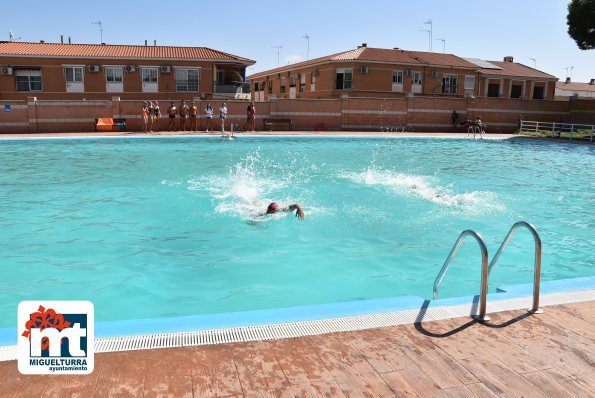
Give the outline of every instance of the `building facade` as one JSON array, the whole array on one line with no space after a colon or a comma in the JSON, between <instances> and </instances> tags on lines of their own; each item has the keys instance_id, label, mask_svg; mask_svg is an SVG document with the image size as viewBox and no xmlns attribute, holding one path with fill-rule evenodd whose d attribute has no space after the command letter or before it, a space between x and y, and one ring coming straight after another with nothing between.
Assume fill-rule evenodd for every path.
<instances>
[{"instance_id":1,"label":"building facade","mask_svg":"<svg viewBox=\"0 0 595 398\"><path fill-rule=\"evenodd\" d=\"M76 44L50 43L0 42L0 99L24 100L28 97L36 97L40 100L105 100L120 96L121 100L199 98L205 99L218 98L250 98L244 82L246 68L256 62L249 59L204 47L189 47Z\"/></svg>"},{"instance_id":2,"label":"building facade","mask_svg":"<svg viewBox=\"0 0 595 398\"><path fill-rule=\"evenodd\" d=\"M410 96L467 97L486 97L543 100L554 100L556 77L521 64L515 63L512 57L505 57L503 61L487 61L470 58L463 58L450 54L375 48L363 44L356 49L254 74L248 77L251 86L252 98L257 101L265 101L276 98L338 98L344 95L354 97L399 98Z\"/></svg>"},{"instance_id":3,"label":"building facade","mask_svg":"<svg viewBox=\"0 0 595 398\"><path fill-rule=\"evenodd\" d=\"M595 99L595 79L591 79L589 83L571 82L571 78L567 78L564 82L557 82L555 94L556 98L561 100L568 99L584 98Z\"/></svg>"}]
</instances>

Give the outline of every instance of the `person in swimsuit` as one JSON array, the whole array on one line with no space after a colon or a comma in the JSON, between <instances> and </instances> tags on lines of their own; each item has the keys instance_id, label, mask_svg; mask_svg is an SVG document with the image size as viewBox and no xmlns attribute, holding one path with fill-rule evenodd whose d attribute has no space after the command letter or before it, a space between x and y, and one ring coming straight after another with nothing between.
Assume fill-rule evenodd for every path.
<instances>
[{"instance_id":1,"label":"person in swimsuit","mask_svg":"<svg viewBox=\"0 0 595 398\"><path fill-rule=\"evenodd\" d=\"M148 102L146 101L143 102L142 111L142 115L144 122L144 133L146 133L148 128L149 116L149 111Z\"/></svg>"},{"instance_id":2,"label":"person in swimsuit","mask_svg":"<svg viewBox=\"0 0 595 398\"><path fill-rule=\"evenodd\" d=\"M191 104L189 108L191 121L190 131L198 131L197 126L197 122L198 114L197 116L198 111L197 106L196 106L194 101L191 101Z\"/></svg>"},{"instance_id":3,"label":"person in swimsuit","mask_svg":"<svg viewBox=\"0 0 595 398\"><path fill-rule=\"evenodd\" d=\"M188 105L186 105L185 100L182 100L179 112L180 122L180 130L183 131L187 131L186 128L186 120L188 119L189 109Z\"/></svg>"},{"instance_id":4,"label":"person in swimsuit","mask_svg":"<svg viewBox=\"0 0 595 398\"><path fill-rule=\"evenodd\" d=\"M286 207L281 207L275 202L273 202L268 205L266 212L261 215L270 214L274 214L283 211L291 211L296 210L295 217L296 217L301 220L303 220L305 216L305 214L303 210L299 204L293 204Z\"/></svg>"},{"instance_id":5,"label":"person in swimsuit","mask_svg":"<svg viewBox=\"0 0 595 398\"><path fill-rule=\"evenodd\" d=\"M213 117L213 109L210 103L208 103L205 109L206 128L206 132L209 132L210 128L212 130L211 122Z\"/></svg>"},{"instance_id":6,"label":"person in swimsuit","mask_svg":"<svg viewBox=\"0 0 595 398\"><path fill-rule=\"evenodd\" d=\"M223 103L219 109L220 113L221 126L221 130L224 134L225 130L225 120L227 115L227 111L228 111L225 103Z\"/></svg>"},{"instance_id":7,"label":"person in swimsuit","mask_svg":"<svg viewBox=\"0 0 595 398\"><path fill-rule=\"evenodd\" d=\"M169 118L168 127L168 131L175 131L175 118L177 114L177 109L173 101L172 101L170 106L167 111Z\"/></svg>"},{"instance_id":8,"label":"person in swimsuit","mask_svg":"<svg viewBox=\"0 0 595 398\"><path fill-rule=\"evenodd\" d=\"M256 113L255 109L254 102L251 102L247 109L247 122L245 130L248 131L254 132L255 130L255 117Z\"/></svg>"},{"instance_id":9,"label":"person in swimsuit","mask_svg":"<svg viewBox=\"0 0 595 398\"><path fill-rule=\"evenodd\" d=\"M159 131L159 120L161 116L160 109L158 103L158 101L154 101L153 106L152 125L152 130Z\"/></svg>"}]
</instances>

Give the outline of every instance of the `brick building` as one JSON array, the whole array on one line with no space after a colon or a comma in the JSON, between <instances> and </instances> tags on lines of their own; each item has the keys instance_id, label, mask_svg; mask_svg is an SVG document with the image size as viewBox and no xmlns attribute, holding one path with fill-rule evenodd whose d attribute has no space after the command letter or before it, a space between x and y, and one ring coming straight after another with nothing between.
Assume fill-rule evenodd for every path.
<instances>
[{"instance_id":1,"label":"brick building","mask_svg":"<svg viewBox=\"0 0 595 398\"><path fill-rule=\"evenodd\" d=\"M184 98L240 98L248 96L248 91L243 84L246 68L256 62L249 59L204 47L139 46L127 45L0 42L0 99L23 100L33 96L40 100L108 100L119 96L122 100L157 99L162 100Z\"/></svg>"},{"instance_id":2,"label":"brick building","mask_svg":"<svg viewBox=\"0 0 595 398\"><path fill-rule=\"evenodd\" d=\"M556 99L562 100L566 99L585 98L595 99L595 79L591 79L589 83L571 82L571 78L567 78L564 82L556 82L556 88L555 93Z\"/></svg>"},{"instance_id":3,"label":"brick building","mask_svg":"<svg viewBox=\"0 0 595 398\"><path fill-rule=\"evenodd\" d=\"M489 97L500 98L553 100L556 81L556 77L518 63L514 63L512 57L505 57L503 61L487 61L469 58L463 58L450 54L389 49L370 48L364 43L356 49L278 68L254 74L248 77L251 87L253 100L264 101L276 98L338 98L346 94L351 97L400 98L408 96L467 97Z\"/></svg>"}]
</instances>

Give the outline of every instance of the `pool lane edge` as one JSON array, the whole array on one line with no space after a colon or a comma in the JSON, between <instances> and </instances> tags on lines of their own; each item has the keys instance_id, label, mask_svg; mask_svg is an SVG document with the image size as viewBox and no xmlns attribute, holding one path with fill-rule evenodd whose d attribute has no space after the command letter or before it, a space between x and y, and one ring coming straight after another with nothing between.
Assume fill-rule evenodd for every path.
<instances>
[{"instance_id":1,"label":"pool lane edge","mask_svg":"<svg viewBox=\"0 0 595 398\"><path fill-rule=\"evenodd\" d=\"M411 296L299 307L220 314L126 321L96 322L95 353L219 344L292 338L338 332L345 332L471 316L477 313L479 301L478 296L472 296L432 300ZM542 307L595 300L595 277L580 278L543 282L540 303ZM532 299L528 292L532 291L532 284L500 286L497 293L488 294L487 314L530 308ZM15 360L17 354L16 341L17 333L16 328L5 328L0 330L0 361ZM164 329L165 324L176 326L177 331ZM547 316L547 312L538 316Z\"/></svg>"}]
</instances>

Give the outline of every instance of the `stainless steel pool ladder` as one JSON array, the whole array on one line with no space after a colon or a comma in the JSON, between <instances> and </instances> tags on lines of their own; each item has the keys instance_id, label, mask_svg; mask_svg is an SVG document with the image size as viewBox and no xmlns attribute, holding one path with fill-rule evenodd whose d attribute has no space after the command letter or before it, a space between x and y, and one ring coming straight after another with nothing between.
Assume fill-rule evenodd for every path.
<instances>
[{"instance_id":1,"label":"stainless steel pool ladder","mask_svg":"<svg viewBox=\"0 0 595 398\"><path fill-rule=\"evenodd\" d=\"M438 299L438 290L443 278L464 240L469 235L474 237L480 247L482 259L480 302L479 313L473 317L482 322L486 322L491 319L486 315L488 279L490 273L503 251L505 250L517 229L522 226L526 227L532 233L535 243L534 277L533 300L533 306L529 311L533 313L543 313L539 308L540 275L541 271L541 254L542 246L540 237L533 225L524 221L518 221L511 228L496 254L488 266L488 252L486 244L481 235L472 230L465 230L460 234L444 264L435 280L433 290L433 295L434 299Z\"/></svg>"}]
</instances>

